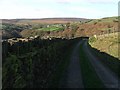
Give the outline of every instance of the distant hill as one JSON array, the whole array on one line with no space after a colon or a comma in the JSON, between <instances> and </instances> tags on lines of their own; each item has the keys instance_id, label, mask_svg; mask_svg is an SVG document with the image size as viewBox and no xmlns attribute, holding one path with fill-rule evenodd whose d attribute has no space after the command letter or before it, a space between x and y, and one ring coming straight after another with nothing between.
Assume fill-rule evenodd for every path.
<instances>
[{"instance_id":1,"label":"distant hill","mask_svg":"<svg viewBox=\"0 0 120 90\"><path fill-rule=\"evenodd\" d=\"M16 24L14 23L19 24L24 24L31 23L29 24L34 23L44 23L51 24L58 23L62 23L75 22L79 22L79 21L83 22L88 20L90 19L80 18L45 18L41 19L2 19L2 23L9 23Z\"/></svg>"}]
</instances>

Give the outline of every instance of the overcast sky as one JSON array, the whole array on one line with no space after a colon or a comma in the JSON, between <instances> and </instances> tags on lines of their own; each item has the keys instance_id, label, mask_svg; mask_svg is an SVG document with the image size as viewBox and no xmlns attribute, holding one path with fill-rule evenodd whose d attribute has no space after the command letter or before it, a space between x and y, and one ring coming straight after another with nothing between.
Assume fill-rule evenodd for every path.
<instances>
[{"instance_id":1,"label":"overcast sky","mask_svg":"<svg viewBox=\"0 0 120 90\"><path fill-rule=\"evenodd\" d=\"M87 18L101 18L105 17L118 16L118 1L120 0L0 0L0 19L8 19L25 18L44 18L61 17L70 17Z\"/></svg>"}]
</instances>

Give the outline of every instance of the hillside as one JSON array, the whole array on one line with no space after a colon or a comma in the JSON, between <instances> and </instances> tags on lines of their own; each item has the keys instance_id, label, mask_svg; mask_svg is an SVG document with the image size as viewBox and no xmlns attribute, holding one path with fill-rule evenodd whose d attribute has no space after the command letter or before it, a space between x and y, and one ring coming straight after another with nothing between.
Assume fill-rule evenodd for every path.
<instances>
[{"instance_id":1,"label":"hillside","mask_svg":"<svg viewBox=\"0 0 120 90\"><path fill-rule=\"evenodd\" d=\"M63 28L65 29L61 31L62 30L58 31L51 31L50 28L42 28L43 31L47 30L49 31L50 30L49 34L48 32L44 35L46 36L50 36L53 37L51 36L65 37L69 37L73 36L73 37L88 36L97 35L104 34L110 32L108 33L116 32L118 29L118 21L117 17L110 17L108 18L104 18L100 19L90 20L83 22L75 23L73 22L65 24L63 25L67 25ZM34 34L35 35L40 35L39 33L42 31L39 29L33 29L35 30L30 31L32 30L26 30L21 32L22 35L25 36L26 36L27 33L25 32L29 32L29 34L27 36Z\"/></svg>"},{"instance_id":2,"label":"hillside","mask_svg":"<svg viewBox=\"0 0 120 90\"><path fill-rule=\"evenodd\" d=\"M118 65L120 64L120 60L118 60L118 45L120 42L118 39L118 22L117 17L109 17L107 18L88 20L83 22L79 21L78 22L56 23L52 24L38 23L32 23L28 20L27 24L24 20L24 24L3 23L2 28L2 34L3 38L7 38L7 40L2 40L2 77L3 75L2 87L3 89L8 88L86 88L84 89L91 88L118 88L118 81L120 76L119 69Z\"/></svg>"},{"instance_id":3,"label":"hillside","mask_svg":"<svg viewBox=\"0 0 120 90\"><path fill-rule=\"evenodd\" d=\"M3 39L16 38L14 37L19 38L21 38L22 37L20 33L21 32L19 32L15 30L11 32L9 31L2 30L2 37ZM1 32L0 31L0 33L1 33Z\"/></svg>"},{"instance_id":4,"label":"hillside","mask_svg":"<svg viewBox=\"0 0 120 90\"><path fill-rule=\"evenodd\" d=\"M53 18L37 19L21 19L7 20L3 20L3 30L19 31L18 32L23 37L27 37L39 35L41 37L48 37L46 36L53 37L64 37L68 38L75 37L87 36L98 35L108 33L112 33L118 31L118 17L109 17L105 18L99 19L94 19L88 20L90 19L76 18Z\"/></svg>"},{"instance_id":5,"label":"hillside","mask_svg":"<svg viewBox=\"0 0 120 90\"><path fill-rule=\"evenodd\" d=\"M108 34L100 35L95 38L95 37L90 38L91 43L90 41L90 43L92 47L97 49L101 51L99 52L104 52L114 57L119 58L119 54L120 52L118 51L118 47L120 44L120 39L118 38L118 34L120 34L120 32L118 33L114 33Z\"/></svg>"}]
</instances>

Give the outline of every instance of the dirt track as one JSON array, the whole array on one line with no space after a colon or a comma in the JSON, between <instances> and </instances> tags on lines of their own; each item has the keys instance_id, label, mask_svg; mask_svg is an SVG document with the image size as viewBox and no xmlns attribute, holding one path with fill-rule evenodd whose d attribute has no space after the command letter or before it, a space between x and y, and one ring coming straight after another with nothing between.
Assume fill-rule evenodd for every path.
<instances>
[{"instance_id":1,"label":"dirt track","mask_svg":"<svg viewBox=\"0 0 120 90\"><path fill-rule=\"evenodd\" d=\"M87 45L88 40L87 42L87 40L83 40L79 42L74 49L71 57L69 65L65 72L61 81L63 82L61 82L62 84L60 85L60 89L61 87L64 88L84 88L83 82L82 78L83 79L81 75L81 71L80 64L79 62L81 58L79 56L79 46L82 45L83 45L83 50L86 54L86 57L88 57L88 60L94 68L98 76L103 83L106 89L107 88L118 88L119 84L118 78L109 68L104 66L100 61L98 57L93 55L93 51L92 53Z\"/></svg>"},{"instance_id":2,"label":"dirt track","mask_svg":"<svg viewBox=\"0 0 120 90\"><path fill-rule=\"evenodd\" d=\"M80 60L79 55L79 47L82 42L79 42L74 49L72 54L68 68L66 70L64 76L63 74L62 83L61 81L62 85L59 87L66 88L84 88L82 80L81 72L80 67L79 58Z\"/></svg>"},{"instance_id":3,"label":"dirt track","mask_svg":"<svg viewBox=\"0 0 120 90\"><path fill-rule=\"evenodd\" d=\"M87 45L87 40L83 42L85 43L83 44L84 46L84 52L85 52L87 57L89 57L89 59L88 59L91 63L95 70L97 74L102 81L106 88L118 88L118 84L119 84L118 78L109 68L104 66L100 61L98 57L94 56L90 50L89 49Z\"/></svg>"}]
</instances>

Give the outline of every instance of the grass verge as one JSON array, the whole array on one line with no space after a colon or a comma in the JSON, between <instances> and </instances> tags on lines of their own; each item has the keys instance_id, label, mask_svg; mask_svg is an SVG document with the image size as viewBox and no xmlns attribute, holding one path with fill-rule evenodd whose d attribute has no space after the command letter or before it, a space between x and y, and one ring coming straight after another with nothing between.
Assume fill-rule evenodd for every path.
<instances>
[{"instance_id":1,"label":"grass verge","mask_svg":"<svg viewBox=\"0 0 120 90\"><path fill-rule=\"evenodd\" d=\"M90 49L93 53L93 54L99 58L100 58L100 61L104 64L102 65L106 66L112 71L119 77L120 77L120 70L119 72L120 65L120 61L116 58L106 53L102 52L101 52L98 50L94 48L92 48L89 44Z\"/></svg>"}]
</instances>

